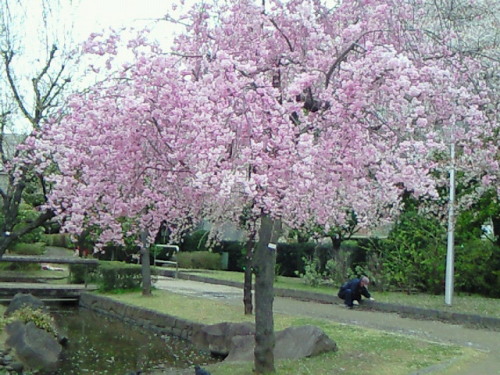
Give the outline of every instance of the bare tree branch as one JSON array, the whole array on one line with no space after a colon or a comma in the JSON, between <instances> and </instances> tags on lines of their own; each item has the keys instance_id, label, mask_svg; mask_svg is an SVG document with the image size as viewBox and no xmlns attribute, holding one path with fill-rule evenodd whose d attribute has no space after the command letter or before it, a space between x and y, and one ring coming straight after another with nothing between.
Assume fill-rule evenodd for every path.
<instances>
[{"instance_id":1,"label":"bare tree branch","mask_svg":"<svg viewBox=\"0 0 500 375\"><path fill-rule=\"evenodd\" d=\"M18 89L14 81L14 78L12 73L11 64L14 55L14 51L2 51L1 53L4 60L5 70L8 82L15 100L19 108L25 117L34 125L34 119L31 115L26 108L22 99L18 91Z\"/></svg>"},{"instance_id":2,"label":"bare tree branch","mask_svg":"<svg viewBox=\"0 0 500 375\"><path fill-rule=\"evenodd\" d=\"M294 49L289 39L284 33L273 19L269 19L270 21L275 27L285 40L291 52L294 52Z\"/></svg>"}]
</instances>

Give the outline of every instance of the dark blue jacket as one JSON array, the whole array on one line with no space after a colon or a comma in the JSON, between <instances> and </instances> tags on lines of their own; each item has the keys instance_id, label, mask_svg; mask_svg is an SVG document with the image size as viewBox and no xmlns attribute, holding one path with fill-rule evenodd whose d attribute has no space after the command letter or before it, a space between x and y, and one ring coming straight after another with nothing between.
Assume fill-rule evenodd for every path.
<instances>
[{"instance_id":1,"label":"dark blue jacket","mask_svg":"<svg viewBox=\"0 0 500 375\"><path fill-rule=\"evenodd\" d=\"M361 295L365 296L366 298L370 298L371 296L368 290L364 285L363 288L360 284L360 279L356 278L355 278L343 284L340 289L338 295L340 298L344 299L345 291L349 289L351 290L351 299L354 300L360 301L361 299Z\"/></svg>"}]
</instances>

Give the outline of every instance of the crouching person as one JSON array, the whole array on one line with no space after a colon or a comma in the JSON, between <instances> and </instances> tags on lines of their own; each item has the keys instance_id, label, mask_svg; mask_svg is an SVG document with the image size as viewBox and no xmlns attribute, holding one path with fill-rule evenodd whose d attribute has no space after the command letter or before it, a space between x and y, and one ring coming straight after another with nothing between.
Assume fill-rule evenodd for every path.
<instances>
[{"instance_id":1,"label":"crouching person","mask_svg":"<svg viewBox=\"0 0 500 375\"><path fill-rule=\"evenodd\" d=\"M364 276L362 277L353 279L343 284L340 289L338 293L338 297L344 300L344 304L349 308L352 309L354 304L358 304L363 296L371 300L373 300L367 288L370 282L368 277Z\"/></svg>"}]
</instances>

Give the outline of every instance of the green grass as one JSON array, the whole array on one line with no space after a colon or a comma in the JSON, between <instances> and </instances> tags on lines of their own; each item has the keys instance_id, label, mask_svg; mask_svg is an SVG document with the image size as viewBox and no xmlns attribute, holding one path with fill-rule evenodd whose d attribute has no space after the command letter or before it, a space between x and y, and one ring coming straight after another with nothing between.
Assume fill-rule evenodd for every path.
<instances>
[{"instance_id":1,"label":"green grass","mask_svg":"<svg viewBox=\"0 0 500 375\"><path fill-rule=\"evenodd\" d=\"M64 268L64 271L58 271L42 270L39 264L33 264L34 267L27 270L11 270L1 269L2 276L15 278L16 276L19 277L37 279L46 279L48 284L66 284L69 282L68 279L69 274L68 267L64 265L55 265L58 267Z\"/></svg>"},{"instance_id":2,"label":"green grass","mask_svg":"<svg viewBox=\"0 0 500 375\"><path fill-rule=\"evenodd\" d=\"M500 318L500 299L496 298L489 298L476 295L465 295L455 294L451 307L444 303L444 295L416 294L409 295L405 293L397 292L380 292L373 291L372 293L377 301L432 309L443 310L458 313L476 314L493 317ZM274 284L274 288L294 289L332 295L337 293L338 287L325 286L313 287L305 284L302 279L289 277L278 276ZM221 271L208 271L203 271L191 272L194 274L224 280L243 282L243 274L239 272Z\"/></svg>"},{"instance_id":3,"label":"green grass","mask_svg":"<svg viewBox=\"0 0 500 375\"><path fill-rule=\"evenodd\" d=\"M480 361L486 355L472 349L453 345L443 345L414 338L360 327L335 323L328 320L306 318L282 314L275 314L275 330L281 330L291 326L310 324L318 326L332 339L336 342L339 348L338 352L325 354L315 357L296 360L279 360L275 362L277 375L293 374L302 375L323 375L344 374L349 375L370 374L405 375L434 366L438 366L438 370L433 370L431 374L444 375L453 374L465 363ZM202 298L184 296L162 290L154 290L152 297L145 297L138 291L106 295L119 301L206 324L213 324L225 321L233 322L254 321L254 316L243 316L241 306L227 305L221 302ZM253 362L240 362L238 363L218 363L207 367L213 375L245 375L252 374ZM279 277L275 285L279 288L293 288L329 294L336 293L336 288L327 287L313 288L306 285L299 279ZM202 271L195 274L217 278L242 282L242 273L218 271ZM374 293L379 301L406 303L405 294L385 293ZM417 295L408 297L408 303L424 303L429 305L443 303L431 298ZM472 309L475 303L482 304L484 300L493 303L490 299L466 297L468 309ZM454 301L459 304L458 296Z\"/></svg>"},{"instance_id":4,"label":"green grass","mask_svg":"<svg viewBox=\"0 0 500 375\"><path fill-rule=\"evenodd\" d=\"M276 360L276 375L290 374L303 375L311 375L345 374L349 375L370 374L405 375L436 365L443 367L432 374L451 374L464 362L475 361L484 354L471 349L453 345L443 345L414 338L360 327L341 324L321 319L313 319L282 314L274 314L275 330L281 330L287 327L311 324L319 327L338 344L339 351L310 358L295 360ZM241 306L226 305L222 302L196 297L189 297L161 290L154 290L152 297L144 297L138 292L107 296L119 301L176 316L192 321L211 324L227 321L232 322L253 321L255 317L242 315ZM240 362L238 363L223 363L207 366L213 375L243 375L252 374L253 362Z\"/></svg>"},{"instance_id":5,"label":"green grass","mask_svg":"<svg viewBox=\"0 0 500 375\"><path fill-rule=\"evenodd\" d=\"M388 292L376 293L376 300L382 302L394 303L425 308L449 311L458 313L477 314L479 315L500 318L500 299L483 297L478 295L463 295L457 294L453 296L452 306L449 306L444 303L444 295L416 294L409 295L405 293Z\"/></svg>"}]
</instances>

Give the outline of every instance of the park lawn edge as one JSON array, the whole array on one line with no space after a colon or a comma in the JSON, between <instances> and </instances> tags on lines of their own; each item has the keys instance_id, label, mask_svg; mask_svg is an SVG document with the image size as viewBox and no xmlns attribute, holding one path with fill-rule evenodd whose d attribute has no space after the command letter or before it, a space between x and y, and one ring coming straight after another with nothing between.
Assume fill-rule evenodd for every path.
<instances>
[{"instance_id":1,"label":"park lawn edge","mask_svg":"<svg viewBox=\"0 0 500 375\"><path fill-rule=\"evenodd\" d=\"M387 303L431 309L457 313L472 314L489 317L500 318L500 298L490 298L477 295L471 295L454 293L453 304L450 306L444 304L444 295L434 295L422 293L413 294L409 294L402 292L383 292L373 291L376 301ZM274 288L293 289L329 295L336 295L338 288L331 286L322 286L315 287L305 284L302 279L290 277L277 276L274 284ZM207 277L220 280L239 282L243 282L243 273L234 271L192 270L185 269L180 271L184 273Z\"/></svg>"},{"instance_id":2,"label":"park lawn edge","mask_svg":"<svg viewBox=\"0 0 500 375\"><path fill-rule=\"evenodd\" d=\"M335 374L355 375L373 373L382 373L386 375L407 375L430 368L433 374L451 375L462 366L472 361L476 361L483 354L471 348L432 342L413 337L345 324L337 323L322 319L313 319L282 314L274 314L275 326L276 331L292 326L311 324L319 327L338 344L339 351L334 353L326 353L316 357L293 360L276 360L276 375L294 374L301 375L320 374L324 375ZM226 321L235 322L254 321L254 317L243 315L243 306L235 306L199 297L186 296L162 290L154 290L152 296L144 296L139 292L104 295L120 302L182 318L191 321L207 324L214 324ZM252 375L253 362L226 363L222 362L207 366L213 375Z\"/></svg>"}]
</instances>

